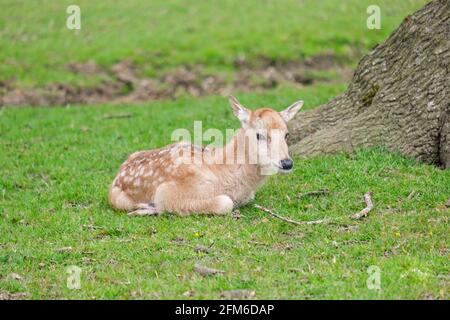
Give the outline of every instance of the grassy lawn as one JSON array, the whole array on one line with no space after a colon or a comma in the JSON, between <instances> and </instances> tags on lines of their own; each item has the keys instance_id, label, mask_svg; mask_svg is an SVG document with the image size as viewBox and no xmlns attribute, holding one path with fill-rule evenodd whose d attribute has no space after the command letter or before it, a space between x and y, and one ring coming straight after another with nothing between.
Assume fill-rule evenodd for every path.
<instances>
[{"instance_id":1,"label":"grassy lawn","mask_svg":"<svg viewBox=\"0 0 450 320\"><path fill-rule=\"evenodd\" d=\"M114 63L128 58L139 67L140 74L148 76L162 74L182 64L201 65L211 73L232 71L235 58L244 56L250 61L259 57L277 60L288 60L299 59L325 52L332 52L339 58L355 63L359 57L377 43L385 39L404 17L424 5L426 0L346 0L312 0L252 1L224 0L219 2L194 0L187 5L184 1L164 0L91 1L87 0L76 0L81 9L81 30L77 32L66 28L67 6L75 2L67 0L50 1L38 0L28 1L2 0L2 9L0 15L0 81L14 79L20 86L41 86L51 83L68 83L80 85L92 85L106 79L109 75L99 74L89 76L68 72L67 65L72 62L84 62L92 59L107 70ZM366 26L366 7L374 4L380 6L382 15L382 29L369 31Z\"/></svg>"},{"instance_id":2,"label":"grassy lawn","mask_svg":"<svg viewBox=\"0 0 450 320\"><path fill-rule=\"evenodd\" d=\"M294 173L288 176L274 176L257 194L255 202L297 220L329 218L334 222L327 225L295 226L274 219L250 205L241 209L241 218L200 216L182 218L174 215L134 219L111 209L107 203L108 186L126 155L132 151L160 146L169 143L172 130L181 127L192 129L193 120L204 120L204 127L224 128L237 126L224 97L209 97L200 99L185 98L170 102L161 102L135 106L107 106L42 109L38 108L3 109L0 119L0 291L12 293L27 293L27 298L187 298L182 294L193 289L193 298L219 298L221 291L236 289L254 290L257 298L444 298L449 299L448 274L448 210L444 205L449 196L450 172L413 162L381 149L362 150L353 155L343 154L297 161ZM299 97L305 99L307 109L324 102L341 91L343 86L315 86L302 91L286 88L240 96L242 102L252 107L269 104L281 109ZM361 196L369 190L373 191L374 209L366 219L355 221L348 217L365 206ZM80 291L66 288L66 268L73 265L82 268ZM369 290L366 285L368 266L378 266L381 272L381 290ZM196 263L225 271L224 275L205 277L193 271ZM327 187L331 194L322 197L297 199L298 193ZM132 113L132 118L102 120L104 115ZM209 253L195 251L197 245L210 247Z\"/></svg>"}]
</instances>

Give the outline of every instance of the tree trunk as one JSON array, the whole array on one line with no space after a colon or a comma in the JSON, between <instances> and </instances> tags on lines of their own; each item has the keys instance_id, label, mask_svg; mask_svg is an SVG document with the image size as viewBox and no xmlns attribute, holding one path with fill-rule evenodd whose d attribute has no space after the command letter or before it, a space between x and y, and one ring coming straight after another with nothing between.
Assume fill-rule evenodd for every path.
<instances>
[{"instance_id":1,"label":"tree trunk","mask_svg":"<svg viewBox=\"0 0 450 320\"><path fill-rule=\"evenodd\" d=\"M356 148L382 145L423 162L450 168L450 0L434 0L412 15L405 18L402 23L383 44L377 46L360 61L347 91L319 108L298 115L290 124L291 137L290 142L293 153L302 156L332 153L340 151L352 151Z\"/></svg>"}]
</instances>

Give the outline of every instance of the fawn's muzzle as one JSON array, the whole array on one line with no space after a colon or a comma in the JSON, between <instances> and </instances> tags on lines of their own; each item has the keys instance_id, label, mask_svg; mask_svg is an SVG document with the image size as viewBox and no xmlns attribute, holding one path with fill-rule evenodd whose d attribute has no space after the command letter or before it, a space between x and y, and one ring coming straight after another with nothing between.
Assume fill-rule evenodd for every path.
<instances>
[{"instance_id":1,"label":"fawn's muzzle","mask_svg":"<svg viewBox=\"0 0 450 320\"><path fill-rule=\"evenodd\" d=\"M282 169L287 171L292 169L293 167L293 160L291 159L284 159L282 160L281 161L281 167Z\"/></svg>"}]
</instances>

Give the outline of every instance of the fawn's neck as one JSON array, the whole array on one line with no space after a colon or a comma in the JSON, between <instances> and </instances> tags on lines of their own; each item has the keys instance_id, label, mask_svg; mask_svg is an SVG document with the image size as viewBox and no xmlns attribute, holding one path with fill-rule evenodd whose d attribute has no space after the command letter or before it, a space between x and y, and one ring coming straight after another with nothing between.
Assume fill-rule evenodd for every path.
<instances>
[{"instance_id":1,"label":"fawn's neck","mask_svg":"<svg viewBox=\"0 0 450 320\"><path fill-rule=\"evenodd\" d=\"M222 148L218 148L214 150L214 156L217 161L220 161L215 163L222 163L219 168L227 171L231 174L236 175L238 179L246 181L250 184L256 186L262 183L266 176L260 174L260 167L258 164L251 161L255 157L250 157L249 142L247 144L245 132L241 127L229 142Z\"/></svg>"}]
</instances>

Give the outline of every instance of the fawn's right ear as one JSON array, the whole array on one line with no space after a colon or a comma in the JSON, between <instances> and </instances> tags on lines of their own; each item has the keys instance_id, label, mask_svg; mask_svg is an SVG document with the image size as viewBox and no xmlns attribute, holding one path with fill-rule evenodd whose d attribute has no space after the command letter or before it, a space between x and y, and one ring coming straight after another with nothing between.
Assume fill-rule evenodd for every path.
<instances>
[{"instance_id":1,"label":"fawn's right ear","mask_svg":"<svg viewBox=\"0 0 450 320\"><path fill-rule=\"evenodd\" d=\"M229 96L229 101L234 114L240 121L242 126L244 129L249 126L248 125L250 120L250 110L241 105L239 101L233 96Z\"/></svg>"}]
</instances>

